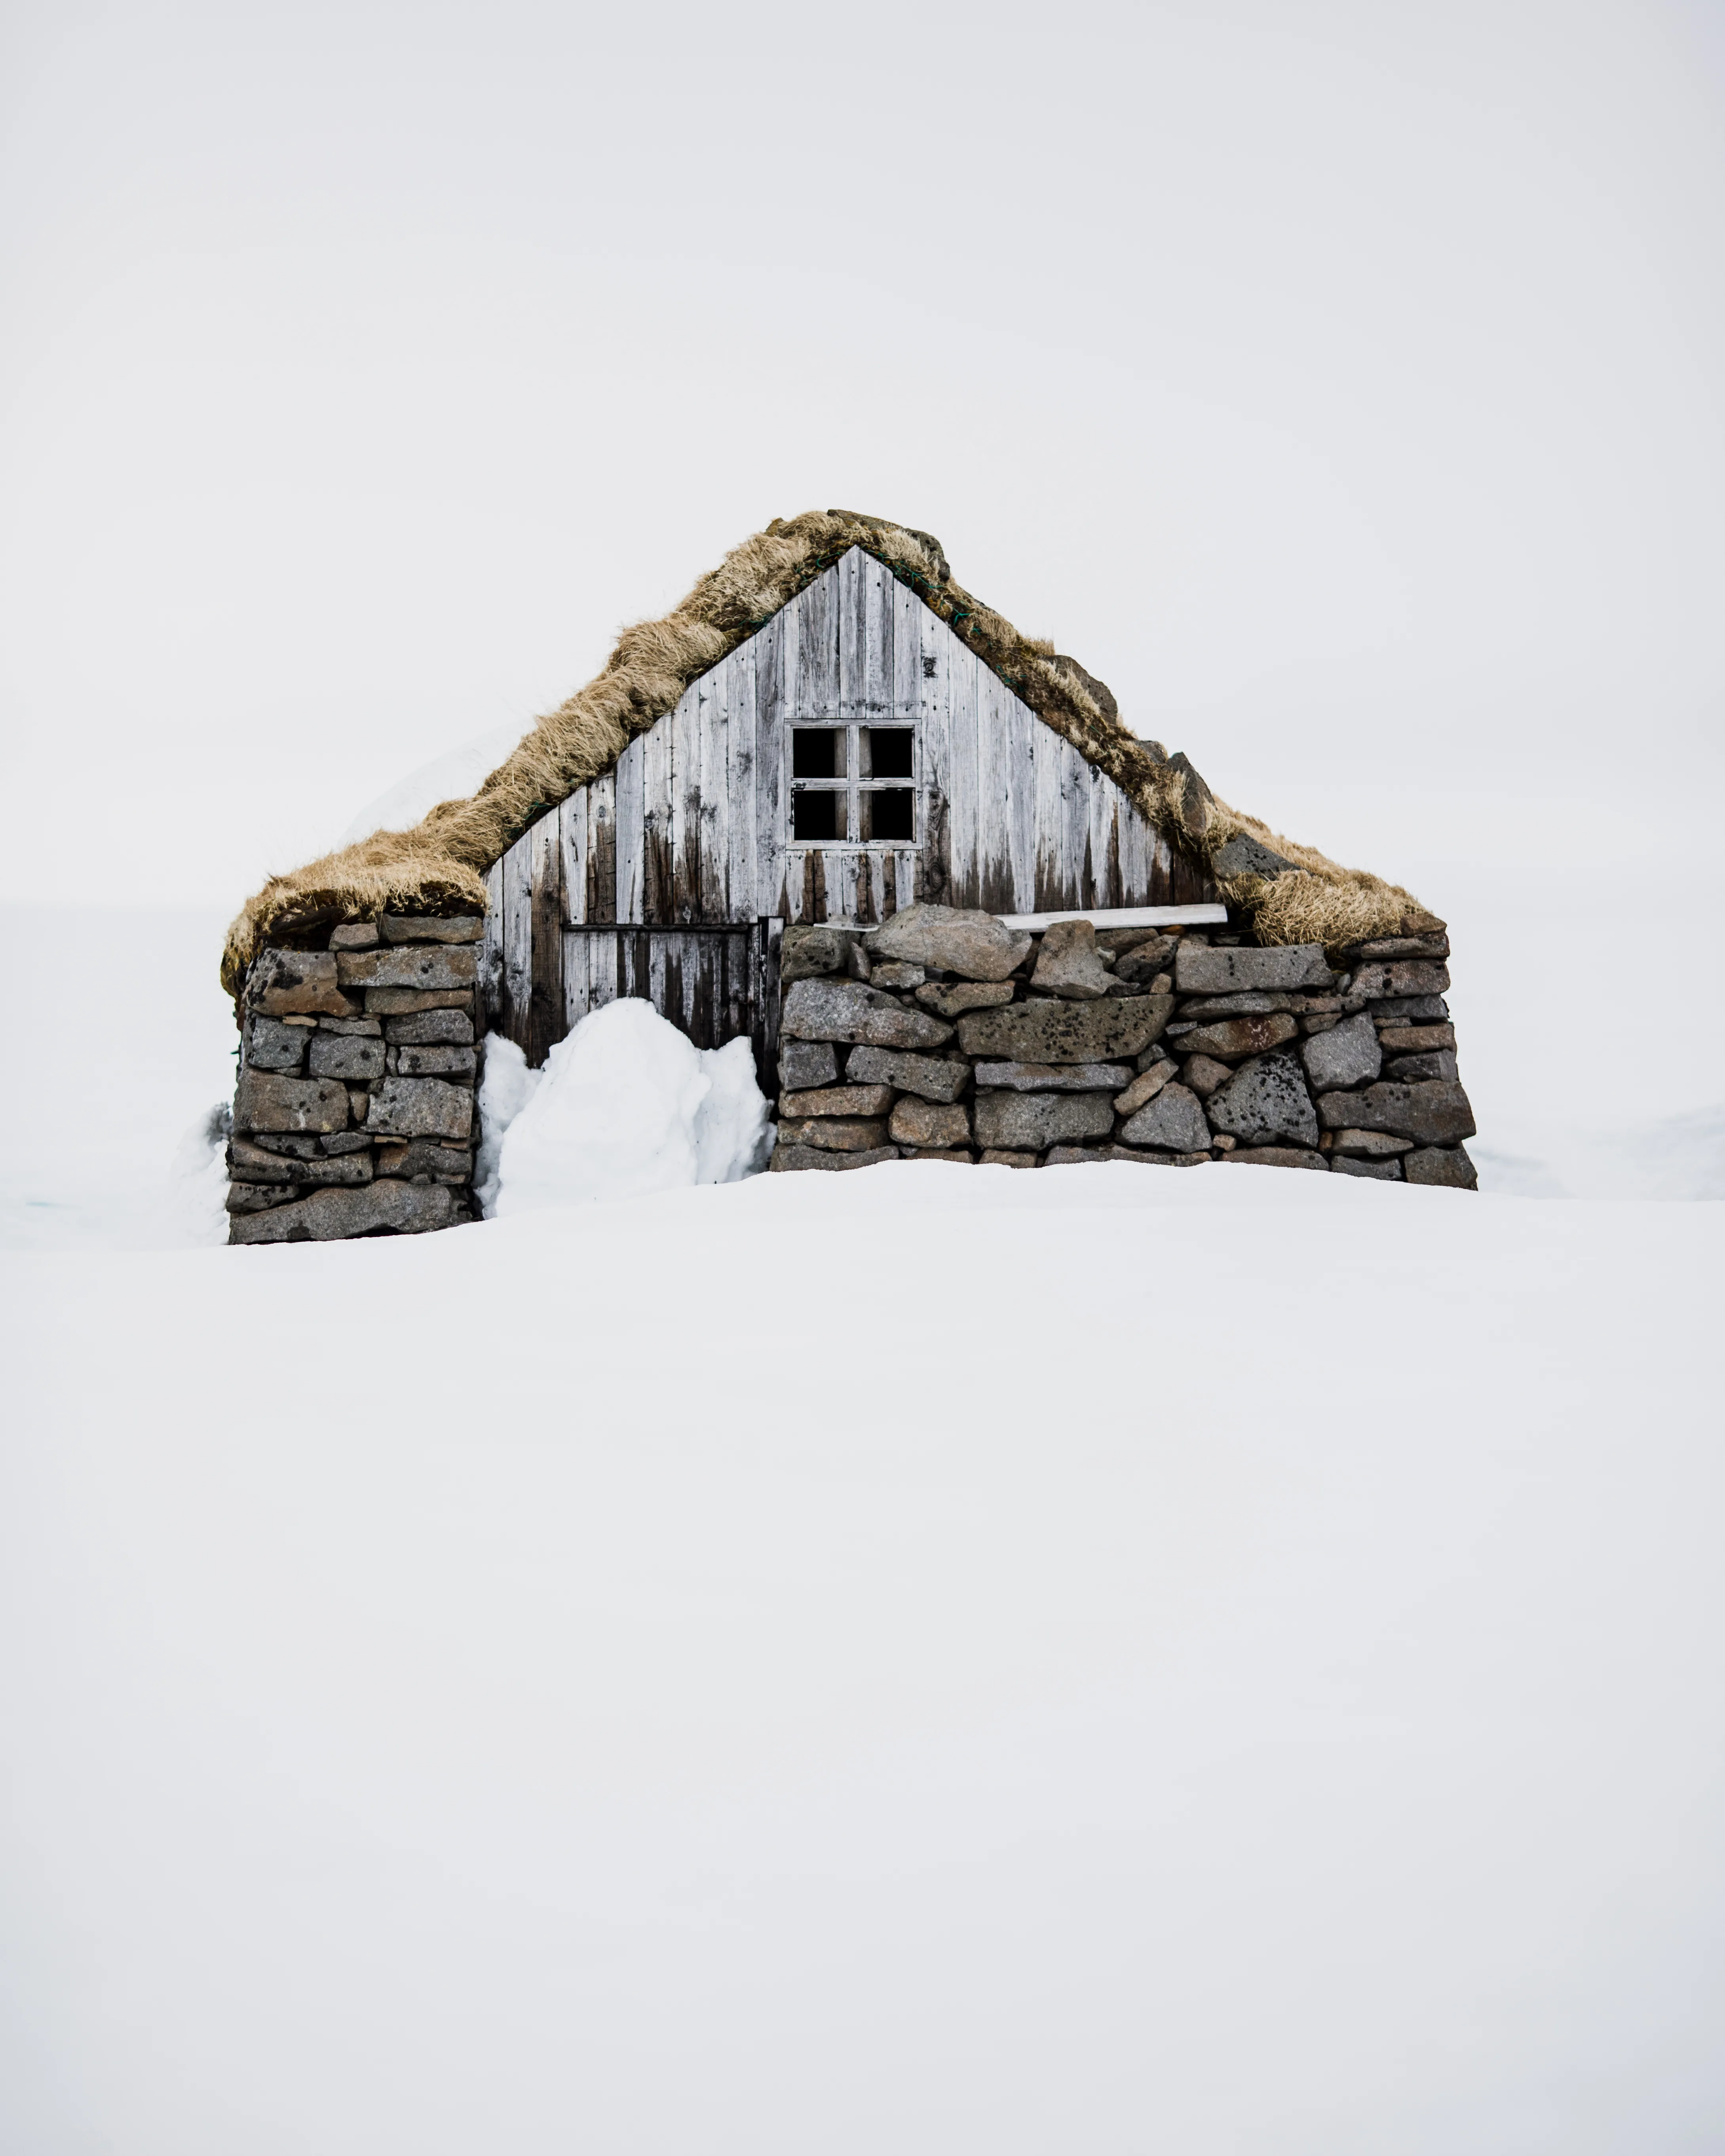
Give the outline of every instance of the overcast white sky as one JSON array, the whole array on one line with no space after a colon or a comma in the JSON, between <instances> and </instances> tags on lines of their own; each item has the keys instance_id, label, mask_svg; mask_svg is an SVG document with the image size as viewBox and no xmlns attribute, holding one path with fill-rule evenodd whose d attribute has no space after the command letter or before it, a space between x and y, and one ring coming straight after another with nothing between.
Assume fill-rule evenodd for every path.
<instances>
[{"instance_id":1,"label":"overcast white sky","mask_svg":"<svg viewBox=\"0 0 1725 2156\"><path fill-rule=\"evenodd\" d=\"M1242 807L1302 802L1302 836L1336 844L1310 792L1331 782L1490 795L1512 785L1712 804L1724 703L1725 9L1647 0L916 8L124 5L11 8L3 54L0 533L7 825L0 896L228 901L331 841L364 801L440 750L551 704L596 669L620 622L662 609L732 543L777 515L839 504L933 529L965 583L1107 678L1135 726L1180 745Z\"/></svg>"}]
</instances>

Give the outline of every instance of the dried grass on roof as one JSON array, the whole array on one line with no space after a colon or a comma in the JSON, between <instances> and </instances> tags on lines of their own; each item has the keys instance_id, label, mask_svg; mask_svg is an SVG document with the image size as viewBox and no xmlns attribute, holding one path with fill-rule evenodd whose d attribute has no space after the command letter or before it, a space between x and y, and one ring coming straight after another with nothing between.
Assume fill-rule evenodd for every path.
<instances>
[{"instance_id":1,"label":"dried grass on roof","mask_svg":"<svg viewBox=\"0 0 1725 2156\"><path fill-rule=\"evenodd\" d=\"M1109 690L1044 639L1026 638L952 580L940 544L928 534L852 512L829 511L777 521L732 551L667 617L625 629L603 672L538 721L470 798L441 803L411 830L379 833L266 883L230 927L223 964L223 985L236 993L252 958L269 941L300 941L338 921L371 919L383 912L483 911L485 872L535 819L614 764L630 739L673 709L689 685L742 643L855 545L877 558L913 591L1034 711L1117 783L1171 842L1212 875L1261 942L1321 942L1332 947L1432 924L1407 891L1281 839L1212 796L1184 762L1159 762L1122 723ZM1250 838L1290 865L1281 874L1222 873L1216 863L1230 839Z\"/></svg>"}]
</instances>

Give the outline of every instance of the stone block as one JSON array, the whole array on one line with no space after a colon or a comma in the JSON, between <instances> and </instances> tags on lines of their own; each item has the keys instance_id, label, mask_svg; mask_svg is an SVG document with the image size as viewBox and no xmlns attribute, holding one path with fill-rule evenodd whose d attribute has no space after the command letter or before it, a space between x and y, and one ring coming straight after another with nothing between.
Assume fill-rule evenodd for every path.
<instances>
[{"instance_id":1,"label":"stone block","mask_svg":"<svg viewBox=\"0 0 1725 2156\"><path fill-rule=\"evenodd\" d=\"M1456 1056L1453 1051L1441 1050L1426 1054L1410 1054L1391 1057L1385 1065L1384 1075L1389 1080L1404 1082L1437 1080L1455 1082L1460 1078Z\"/></svg>"},{"instance_id":2,"label":"stone block","mask_svg":"<svg viewBox=\"0 0 1725 2156\"><path fill-rule=\"evenodd\" d=\"M1108 1151L1103 1147L1074 1144L1061 1144L1050 1148L1043 1164L1050 1167L1106 1163Z\"/></svg>"},{"instance_id":3,"label":"stone block","mask_svg":"<svg viewBox=\"0 0 1725 2156\"><path fill-rule=\"evenodd\" d=\"M1153 1100L1175 1075L1176 1066L1170 1061L1159 1061L1137 1076L1112 1101L1117 1114L1128 1117Z\"/></svg>"},{"instance_id":4,"label":"stone block","mask_svg":"<svg viewBox=\"0 0 1725 2156\"><path fill-rule=\"evenodd\" d=\"M1240 991L1328 989L1335 984L1321 945L1312 944L1262 947L1205 946L1183 937L1177 950L1174 969L1176 990L1182 995L1222 995Z\"/></svg>"},{"instance_id":5,"label":"stone block","mask_svg":"<svg viewBox=\"0 0 1725 2156\"><path fill-rule=\"evenodd\" d=\"M823 1117L780 1118L778 1145L840 1152L876 1151L888 1141L886 1122L879 1118Z\"/></svg>"},{"instance_id":6,"label":"stone block","mask_svg":"<svg viewBox=\"0 0 1725 2156\"><path fill-rule=\"evenodd\" d=\"M934 1162L957 1164L975 1164L976 1155L968 1148L954 1147L951 1148L906 1148L901 1155L905 1159L922 1162Z\"/></svg>"},{"instance_id":7,"label":"stone block","mask_svg":"<svg viewBox=\"0 0 1725 2156\"><path fill-rule=\"evenodd\" d=\"M1399 1159L1339 1154L1332 1155L1331 1164L1332 1173L1368 1179L1388 1180L1402 1180L1402 1169Z\"/></svg>"},{"instance_id":8,"label":"stone block","mask_svg":"<svg viewBox=\"0 0 1725 2156\"><path fill-rule=\"evenodd\" d=\"M352 1130L345 1132L323 1134L314 1142L318 1150L327 1157L366 1149L371 1142L369 1137L363 1130ZM275 1139L273 1143L282 1143L282 1140Z\"/></svg>"},{"instance_id":9,"label":"stone block","mask_svg":"<svg viewBox=\"0 0 1725 2156\"><path fill-rule=\"evenodd\" d=\"M969 1116L963 1103L936 1104L912 1096L904 1096L892 1107L888 1134L893 1143L919 1148L949 1148L966 1146L971 1137Z\"/></svg>"},{"instance_id":10,"label":"stone block","mask_svg":"<svg viewBox=\"0 0 1725 2156\"><path fill-rule=\"evenodd\" d=\"M315 1022L319 1032L364 1038L382 1038L383 1023L378 1019L368 1017L341 1018L321 1014Z\"/></svg>"},{"instance_id":11,"label":"stone block","mask_svg":"<svg viewBox=\"0 0 1725 2156\"><path fill-rule=\"evenodd\" d=\"M782 989L803 979L845 973L855 937L825 924L788 926L783 932L779 948L779 977Z\"/></svg>"},{"instance_id":12,"label":"stone block","mask_svg":"<svg viewBox=\"0 0 1725 2156\"><path fill-rule=\"evenodd\" d=\"M1369 1017L1362 1014L1344 1019L1322 1033L1307 1037L1301 1046L1301 1060L1313 1091L1321 1093L1369 1082L1380 1075L1382 1056L1374 1028Z\"/></svg>"},{"instance_id":13,"label":"stone block","mask_svg":"<svg viewBox=\"0 0 1725 2156\"><path fill-rule=\"evenodd\" d=\"M1183 1083L1169 1083L1122 1126L1118 1136L1127 1144L1175 1152L1190 1152L1209 1147L1210 1132L1204 1109L1194 1093Z\"/></svg>"},{"instance_id":14,"label":"stone block","mask_svg":"<svg viewBox=\"0 0 1725 2156\"><path fill-rule=\"evenodd\" d=\"M1110 997L1085 1004L1056 1001L1024 1003L965 1015L958 1022L959 1044L972 1056L1030 1063L1073 1064L1109 1061L1133 1057L1160 1037L1173 1012L1173 997Z\"/></svg>"},{"instance_id":15,"label":"stone block","mask_svg":"<svg viewBox=\"0 0 1725 2156\"><path fill-rule=\"evenodd\" d=\"M445 1145L429 1140L382 1140L376 1147L377 1172L381 1174L411 1180L424 1177L453 1184L470 1181L474 1157L470 1148Z\"/></svg>"},{"instance_id":16,"label":"stone block","mask_svg":"<svg viewBox=\"0 0 1725 2156\"><path fill-rule=\"evenodd\" d=\"M1319 1134L1316 1109L1296 1058L1291 1054L1273 1054L1246 1062L1204 1105L1211 1127L1250 1147L1284 1144L1316 1147Z\"/></svg>"},{"instance_id":17,"label":"stone block","mask_svg":"<svg viewBox=\"0 0 1725 2156\"><path fill-rule=\"evenodd\" d=\"M451 947L418 946L336 954L338 978L342 988L388 988L422 990L470 989L477 977L477 952L469 945Z\"/></svg>"},{"instance_id":18,"label":"stone block","mask_svg":"<svg viewBox=\"0 0 1725 2156\"><path fill-rule=\"evenodd\" d=\"M1392 998L1367 999L1365 1006L1380 1024L1386 1023L1438 1024L1447 1023L1450 1016L1446 1002L1440 995Z\"/></svg>"},{"instance_id":19,"label":"stone block","mask_svg":"<svg viewBox=\"0 0 1725 2156\"><path fill-rule=\"evenodd\" d=\"M1182 1081L1201 1099L1207 1099L1233 1075L1232 1066L1202 1055L1195 1055L1181 1066Z\"/></svg>"},{"instance_id":20,"label":"stone block","mask_svg":"<svg viewBox=\"0 0 1725 2156\"><path fill-rule=\"evenodd\" d=\"M223 1201L228 1214L256 1214L292 1201L297 1194L294 1187L286 1183L266 1183L233 1180L228 1183Z\"/></svg>"},{"instance_id":21,"label":"stone block","mask_svg":"<svg viewBox=\"0 0 1725 2156\"><path fill-rule=\"evenodd\" d=\"M898 1159L898 1147L888 1144L864 1152L846 1153L801 1145L780 1143L774 1150L770 1164L773 1172L793 1172L803 1170L842 1170L861 1168Z\"/></svg>"},{"instance_id":22,"label":"stone block","mask_svg":"<svg viewBox=\"0 0 1725 2156\"><path fill-rule=\"evenodd\" d=\"M268 1243L346 1239L387 1229L399 1233L426 1232L450 1225L455 1216L452 1194L447 1187L377 1179L362 1189L326 1189L295 1202L231 1221L231 1243Z\"/></svg>"},{"instance_id":23,"label":"stone block","mask_svg":"<svg viewBox=\"0 0 1725 2156\"><path fill-rule=\"evenodd\" d=\"M1188 998L1180 1003L1178 1022L1183 1023L1240 1016L1268 1015L1292 1010L1296 999L1289 994L1268 992L1241 992L1232 995Z\"/></svg>"},{"instance_id":24,"label":"stone block","mask_svg":"<svg viewBox=\"0 0 1725 2156\"><path fill-rule=\"evenodd\" d=\"M230 1174L235 1181L287 1183L298 1186L355 1186L367 1183L373 1178L373 1163L370 1149L334 1157L284 1157L258 1147L236 1137L230 1144L228 1156Z\"/></svg>"},{"instance_id":25,"label":"stone block","mask_svg":"<svg viewBox=\"0 0 1725 2156\"><path fill-rule=\"evenodd\" d=\"M1219 1155L1229 1164L1247 1164L1285 1168L1328 1170L1331 1163L1320 1152L1298 1147L1262 1146L1259 1147L1240 1147Z\"/></svg>"},{"instance_id":26,"label":"stone block","mask_svg":"<svg viewBox=\"0 0 1725 2156\"><path fill-rule=\"evenodd\" d=\"M327 947L335 952L372 949L378 946L379 931L376 922L340 923L331 932Z\"/></svg>"},{"instance_id":27,"label":"stone block","mask_svg":"<svg viewBox=\"0 0 1725 2156\"><path fill-rule=\"evenodd\" d=\"M475 1096L470 1090L439 1079L385 1077L372 1096L365 1126L375 1136L446 1138L465 1142L472 1128Z\"/></svg>"},{"instance_id":28,"label":"stone block","mask_svg":"<svg viewBox=\"0 0 1725 2156\"><path fill-rule=\"evenodd\" d=\"M247 1010L277 1019L296 1014L345 1016L358 1015L359 1004L342 993L337 979L338 956L329 952L305 952L270 948L262 951L248 972L243 996Z\"/></svg>"},{"instance_id":29,"label":"stone block","mask_svg":"<svg viewBox=\"0 0 1725 2156\"><path fill-rule=\"evenodd\" d=\"M350 1121L347 1089L339 1081L295 1077L247 1069L241 1073L236 1091L234 1120L235 1131L298 1132L320 1132L345 1129Z\"/></svg>"},{"instance_id":30,"label":"stone block","mask_svg":"<svg viewBox=\"0 0 1725 2156\"><path fill-rule=\"evenodd\" d=\"M249 1068L281 1073L295 1073L301 1069L307 1042L311 1036L306 1029L287 1024L278 1019L259 1015L249 1019L246 1033L245 1060Z\"/></svg>"},{"instance_id":31,"label":"stone block","mask_svg":"<svg viewBox=\"0 0 1725 2156\"><path fill-rule=\"evenodd\" d=\"M971 1081L971 1067L963 1061L897 1052L865 1045L851 1049L846 1060L846 1078L851 1084L880 1084L932 1101L947 1102L957 1100Z\"/></svg>"},{"instance_id":32,"label":"stone block","mask_svg":"<svg viewBox=\"0 0 1725 2156\"><path fill-rule=\"evenodd\" d=\"M1446 1024L1419 1025L1390 1024L1378 1026L1379 1045L1385 1055L1435 1052L1456 1048L1454 1026Z\"/></svg>"},{"instance_id":33,"label":"stone block","mask_svg":"<svg viewBox=\"0 0 1725 2156\"><path fill-rule=\"evenodd\" d=\"M1320 1120L1327 1128L1383 1132L1414 1139L1420 1146L1448 1146L1475 1133L1476 1125L1466 1093L1459 1084L1435 1081L1413 1084L1378 1083L1357 1092L1325 1094L1317 1103Z\"/></svg>"},{"instance_id":34,"label":"stone block","mask_svg":"<svg viewBox=\"0 0 1725 2156\"><path fill-rule=\"evenodd\" d=\"M1338 1014L1301 1015L1299 1021L1301 1034L1311 1036L1333 1029L1341 1021Z\"/></svg>"},{"instance_id":35,"label":"stone block","mask_svg":"<svg viewBox=\"0 0 1725 2156\"><path fill-rule=\"evenodd\" d=\"M404 1045L389 1051L394 1059L394 1072L403 1076L442 1075L472 1082L476 1075L477 1052L472 1046L445 1045Z\"/></svg>"},{"instance_id":36,"label":"stone block","mask_svg":"<svg viewBox=\"0 0 1725 2156\"><path fill-rule=\"evenodd\" d=\"M309 1065L313 1075L367 1081L383 1075L386 1049L381 1038L329 1034L321 1032L313 1036Z\"/></svg>"},{"instance_id":37,"label":"stone block","mask_svg":"<svg viewBox=\"0 0 1725 2156\"><path fill-rule=\"evenodd\" d=\"M1356 964L1363 961L1410 958L1446 959L1451 953L1447 934L1437 933L1433 935L1374 939L1351 947L1348 954L1348 963Z\"/></svg>"},{"instance_id":38,"label":"stone block","mask_svg":"<svg viewBox=\"0 0 1725 2156\"><path fill-rule=\"evenodd\" d=\"M1327 1016L1333 1019L1343 1013L1343 999L1338 994L1295 993L1286 998L1286 1008L1297 1015Z\"/></svg>"},{"instance_id":39,"label":"stone block","mask_svg":"<svg viewBox=\"0 0 1725 2156\"><path fill-rule=\"evenodd\" d=\"M1033 1152L994 1148L987 1148L981 1153L981 1164L998 1165L1011 1168L1034 1168L1038 1164L1038 1156Z\"/></svg>"},{"instance_id":40,"label":"stone block","mask_svg":"<svg viewBox=\"0 0 1725 2156\"><path fill-rule=\"evenodd\" d=\"M1042 935L1030 983L1034 990L1070 1000L1092 1001L1108 993L1114 983L1098 957L1095 927L1088 920L1052 923Z\"/></svg>"},{"instance_id":41,"label":"stone block","mask_svg":"<svg viewBox=\"0 0 1725 2156\"><path fill-rule=\"evenodd\" d=\"M778 1103L780 1117L883 1117L891 1108L894 1096L891 1087L883 1085L852 1085L782 1093Z\"/></svg>"},{"instance_id":42,"label":"stone block","mask_svg":"<svg viewBox=\"0 0 1725 2156\"><path fill-rule=\"evenodd\" d=\"M871 984L884 990L897 993L908 992L920 988L927 981L926 971L922 966L899 961L886 961L871 964L868 978Z\"/></svg>"},{"instance_id":43,"label":"stone block","mask_svg":"<svg viewBox=\"0 0 1725 2156\"><path fill-rule=\"evenodd\" d=\"M1106 1093L1022 1093L1009 1091L978 1091L975 1102L975 1134L978 1144L991 1149L1042 1151L1053 1144L1110 1135L1114 1122L1111 1096Z\"/></svg>"},{"instance_id":44,"label":"stone block","mask_svg":"<svg viewBox=\"0 0 1725 2156\"><path fill-rule=\"evenodd\" d=\"M295 1158L311 1158L327 1150L336 1150L357 1134L349 1132L321 1135L304 1133L254 1132L244 1142L269 1153ZM362 1132L358 1142L362 1146L368 1142Z\"/></svg>"},{"instance_id":45,"label":"stone block","mask_svg":"<svg viewBox=\"0 0 1725 2156\"><path fill-rule=\"evenodd\" d=\"M1007 979L1029 953L1032 941L1028 935L1007 930L998 919L985 911L919 903L901 910L864 939L870 959L899 960L947 971L966 979L995 982Z\"/></svg>"},{"instance_id":46,"label":"stone block","mask_svg":"<svg viewBox=\"0 0 1725 2156\"><path fill-rule=\"evenodd\" d=\"M1453 1147L1422 1148L1406 1155L1401 1163L1404 1180L1410 1183L1451 1188L1471 1191L1478 1189L1476 1171L1464 1147L1458 1145Z\"/></svg>"},{"instance_id":47,"label":"stone block","mask_svg":"<svg viewBox=\"0 0 1725 2156\"><path fill-rule=\"evenodd\" d=\"M837 1052L830 1042L788 1042L782 1044L778 1066L780 1086L786 1091L808 1091L835 1085L839 1075Z\"/></svg>"},{"instance_id":48,"label":"stone block","mask_svg":"<svg viewBox=\"0 0 1725 2156\"><path fill-rule=\"evenodd\" d=\"M916 989L917 1002L943 1019L955 1019L968 1010L996 1007L1012 1002L1014 985L1009 980L992 983L952 982L942 983L932 983Z\"/></svg>"},{"instance_id":49,"label":"stone block","mask_svg":"<svg viewBox=\"0 0 1725 2156\"><path fill-rule=\"evenodd\" d=\"M418 990L386 987L365 989L365 1009L367 1014L385 1019L447 1009L470 1014L473 1004L470 990Z\"/></svg>"},{"instance_id":50,"label":"stone block","mask_svg":"<svg viewBox=\"0 0 1725 2156\"><path fill-rule=\"evenodd\" d=\"M1267 1053L1298 1035L1298 1023L1290 1015L1280 1014L1268 1016L1235 1018L1185 1029L1169 1036L1168 1045L1178 1055L1200 1055L1219 1060L1235 1060Z\"/></svg>"},{"instance_id":51,"label":"stone block","mask_svg":"<svg viewBox=\"0 0 1725 2156\"><path fill-rule=\"evenodd\" d=\"M1021 1091L1086 1091L1115 1089L1127 1085L1132 1075L1127 1065L1103 1064L1061 1065L984 1060L974 1065L974 1079L978 1087Z\"/></svg>"},{"instance_id":52,"label":"stone block","mask_svg":"<svg viewBox=\"0 0 1725 2156\"><path fill-rule=\"evenodd\" d=\"M472 1044L475 1037L472 1018L465 1010L442 1008L386 1018L382 1022L383 1038L391 1045Z\"/></svg>"},{"instance_id":53,"label":"stone block","mask_svg":"<svg viewBox=\"0 0 1725 2156\"><path fill-rule=\"evenodd\" d=\"M1099 936L1099 943L1116 952L1116 971L1119 977L1137 985L1142 992L1159 973L1171 967L1178 941L1156 930L1117 932L1104 929ZM1139 939L1127 947L1130 938Z\"/></svg>"},{"instance_id":54,"label":"stone block","mask_svg":"<svg viewBox=\"0 0 1725 2156\"><path fill-rule=\"evenodd\" d=\"M852 1042L889 1048L913 1049L942 1046L953 1037L952 1026L921 1011L909 1010L884 993L862 983L845 979L823 978L798 980L784 998L781 1019L781 1033L793 1039Z\"/></svg>"},{"instance_id":55,"label":"stone block","mask_svg":"<svg viewBox=\"0 0 1725 2156\"><path fill-rule=\"evenodd\" d=\"M384 942L391 946L434 943L450 945L477 943L482 938L484 926L482 916L466 916L443 917L423 916L393 916L385 915L377 924Z\"/></svg>"},{"instance_id":56,"label":"stone block","mask_svg":"<svg viewBox=\"0 0 1725 2156\"><path fill-rule=\"evenodd\" d=\"M1213 1157L1208 1150L1185 1152L1140 1150L1123 1144L1115 1143L1106 1147L1097 1148L1092 1156L1107 1160L1166 1167L1185 1168L1207 1164Z\"/></svg>"},{"instance_id":57,"label":"stone block","mask_svg":"<svg viewBox=\"0 0 1725 2156\"><path fill-rule=\"evenodd\" d=\"M1446 965L1427 958L1364 962L1355 968L1350 985L1351 993L1373 998L1400 998L1442 994L1452 983Z\"/></svg>"},{"instance_id":58,"label":"stone block","mask_svg":"<svg viewBox=\"0 0 1725 2156\"><path fill-rule=\"evenodd\" d=\"M1335 1153L1374 1158L1392 1158L1411 1150L1413 1141L1384 1132L1344 1129L1334 1133L1332 1149Z\"/></svg>"}]
</instances>

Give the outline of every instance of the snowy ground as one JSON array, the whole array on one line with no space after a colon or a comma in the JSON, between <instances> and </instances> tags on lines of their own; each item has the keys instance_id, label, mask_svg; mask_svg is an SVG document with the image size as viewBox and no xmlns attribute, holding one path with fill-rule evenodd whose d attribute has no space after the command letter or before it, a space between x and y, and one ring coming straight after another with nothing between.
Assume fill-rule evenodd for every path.
<instances>
[{"instance_id":1,"label":"snowy ground","mask_svg":"<svg viewBox=\"0 0 1725 2156\"><path fill-rule=\"evenodd\" d=\"M0 2144L25 2152L761 2151L1605 2152L1714 2147L1721 2120L1722 1730L1717 1205L1546 1204L1250 1171L970 1171L908 1164L865 1176L768 1178L392 1244L13 1259L6 1286L14 1414L3 1495L12 2056L0 2063Z\"/></svg>"},{"instance_id":2,"label":"snowy ground","mask_svg":"<svg viewBox=\"0 0 1725 2156\"><path fill-rule=\"evenodd\" d=\"M1181 2151L1181 2156L1599 2156L1713 2148L1725 2124L1717 2032L1725 1953L1719 1205L1465 1194L1246 1169L885 1170L752 1182L506 1219L423 1240L244 1250L185 1248L164 1175L176 1139L230 1081L231 1020L211 981L216 913L123 919L160 964L101 1004L129 1075L120 1104L68 1053L113 920L56 916L54 942L18 931L0 1284L8 1427L0 1453L0 1717L8 1810L0 1864L0 2148L27 2156L358 2156L583 2150L624 2156ZM1542 1068L1486 967L1457 1022L1486 1138L1519 1111L1537 1139ZM1647 1187L1645 1142L1609 1152Z\"/></svg>"}]
</instances>

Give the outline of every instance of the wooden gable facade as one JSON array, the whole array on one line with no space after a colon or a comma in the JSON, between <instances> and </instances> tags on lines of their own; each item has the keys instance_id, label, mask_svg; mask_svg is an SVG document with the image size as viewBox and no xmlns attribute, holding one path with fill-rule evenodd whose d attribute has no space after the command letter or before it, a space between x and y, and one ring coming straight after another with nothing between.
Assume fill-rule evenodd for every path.
<instances>
[{"instance_id":1,"label":"wooden gable facade","mask_svg":"<svg viewBox=\"0 0 1725 2156\"><path fill-rule=\"evenodd\" d=\"M1184 904L1214 899L1214 886L1164 840L1119 788L1035 714L878 560L855 547L687 690L675 708L630 743L614 767L537 819L491 870L481 976L489 1027L519 1042L534 1065L590 1010L619 996L644 996L703 1048L749 1035L764 1076L777 1052L778 942L786 923L875 923L916 900L1009 913Z\"/></svg>"}]
</instances>

